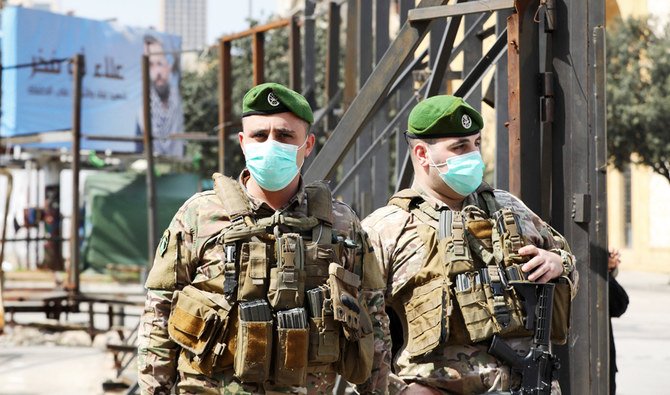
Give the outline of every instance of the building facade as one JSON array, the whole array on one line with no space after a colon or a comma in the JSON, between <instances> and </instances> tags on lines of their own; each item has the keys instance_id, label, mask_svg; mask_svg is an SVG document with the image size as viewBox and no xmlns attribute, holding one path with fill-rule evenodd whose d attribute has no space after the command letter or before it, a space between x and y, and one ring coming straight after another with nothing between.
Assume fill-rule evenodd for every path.
<instances>
[{"instance_id":1,"label":"building facade","mask_svg":"<svg viewBox=\"0 0 670 395\"><path fill-rule=\"evenodd\" d=\"M622 256L622 270L637 270L670 273L670 233L667 226L670 221L670 182L647 166L630 165L623 173L612 168L608 169L607 181L608 209L608 242L611 249L620 249ZM653 16L662 25L670 22L670 3L665 0L606 0L607 24L613 23L618 18Z\"/></svg>"}]
</instances>

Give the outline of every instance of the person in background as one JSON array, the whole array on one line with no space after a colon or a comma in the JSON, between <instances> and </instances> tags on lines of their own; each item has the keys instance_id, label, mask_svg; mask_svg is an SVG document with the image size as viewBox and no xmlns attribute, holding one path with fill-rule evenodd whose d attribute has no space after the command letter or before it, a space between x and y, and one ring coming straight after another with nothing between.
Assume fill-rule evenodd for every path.
<instances>
[{"instance_id":1,"label":"person in background","mask_svg":"<svg viewBox=\"0 0 670 395\"><path fill-rule=\"evenodd\" d=\"M616 362L616 354L615 345L611 320L612 317L619 317L624 314L627 309L629 302L629 297L625 290L616 279L618 272L618 267L621 262L620 251L613 249L609 251L608 260L608 266L609 310L610 320L609 324L610 332L610 351L609 355L610 361L610 394L616 394L616 374L618 370Z\"/></svg>"},{"instance_id":2,"label":"person in background","mask_svg":"<svg viewBox=\"0 0 670 395\"><path fill-rule=\"evenodd\" d=\"M177 156L183 155L184 141L169 139L170 135L184 132L184 119L181 99L178 86L174 82L178 79L173 76L176 67L169 61L164 44L153 35L145 35L144 40L144 54L149 56L149 63L151 116L154 154L158 155ZM142 134L144 129L143 118L140 111L138 126L138 134Z\"/></svg>"}]
</instances>

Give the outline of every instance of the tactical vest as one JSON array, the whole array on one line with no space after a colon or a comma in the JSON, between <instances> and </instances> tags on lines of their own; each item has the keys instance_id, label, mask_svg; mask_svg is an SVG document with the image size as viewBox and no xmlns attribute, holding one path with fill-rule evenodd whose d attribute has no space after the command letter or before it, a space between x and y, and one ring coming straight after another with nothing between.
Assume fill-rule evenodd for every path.
<instances>
[{"instance_id":1,"label":"tactical vest","mask_svg":"<svg viewBox=\"0 0 670 395\"><path fill-rule=\"evenodd\" d=\"M438 212L414 190L406 189L393 196L388 202L414 215L419 221L417 232L427 251L420 270L399 289L391 305L403 322L405 350L411 357L423 356L431 352L440 344L472 344L489 339L495 334L505 337L519 337L532 335L525 328L525 315L521 301L509 281L528 281L520 266L528 260L518 254L518 249L526 245L517 215L510 208L500 207L488 185L483 185L477 192L477 204L464 207L461 211L442 210ZM556 284L552 324L552 342L563 344L566 340L569 324L570 288L565 281ZM434 228L433 222L438 222L438 228Z\"/></svg>"},{"instance_id":2,"label":"tactical vest","mask_svg":"<svg viewBox=\"0 0 670 395\"><path fill-rule=\"evenodd\" d=\"M237 181L215 173L215 190L231 222L206 242L204 248L217 250L221 261L209 267L210 277L201 281L195 280L174 295L168 325L169 336L183 348L181 357L186 358L193 369L209 376L232 367L237 378L243 382L293 386L305 386L307 373L338 371L348 382L363 383L370 375L373 351L372 323L359 299L362 264L355 265L354 272L346 271L339 259L344 248L361 248L358 240L345 239L332 231L333 213L331 192L325 184L316 182L305 187L308 210L307 217L293 217L278 211L269 217L257 218L246 195Z\"/></svg>"}]
</instances>

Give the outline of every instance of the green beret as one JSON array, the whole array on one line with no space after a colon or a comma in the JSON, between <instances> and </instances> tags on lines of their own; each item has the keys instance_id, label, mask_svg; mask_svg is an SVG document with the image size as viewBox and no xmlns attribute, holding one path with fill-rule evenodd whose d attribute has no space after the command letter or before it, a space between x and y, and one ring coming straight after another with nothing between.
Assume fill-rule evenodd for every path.
<instances>
[{"instance_id":1,"label":"green beret","mask_svg":"<svg viewBox=\"0 0 670 395\"><path fill-rule=\"evenodd\" d=\"M461 98L449 95L441 95L428 98L422 101L415 106L411 112L408 119L408 128L407 135L412 138L427 138L458 137L474 135L483 128L483 120L481 115Z\"/></svg>"},{"instance_id":2,"label":"green beret","mask_svg":"<svg viewBox=\"0 0 670 395\"><path fill-rule=\"evenodd\" d=\"M278 83L265 83L254 87L247 92L243 98L242 113L242 117L253 115L267 115L285 112L290 112L309 123L313 124L313 112L307 100L300 94Z\"/></svg>"}]
</instances>

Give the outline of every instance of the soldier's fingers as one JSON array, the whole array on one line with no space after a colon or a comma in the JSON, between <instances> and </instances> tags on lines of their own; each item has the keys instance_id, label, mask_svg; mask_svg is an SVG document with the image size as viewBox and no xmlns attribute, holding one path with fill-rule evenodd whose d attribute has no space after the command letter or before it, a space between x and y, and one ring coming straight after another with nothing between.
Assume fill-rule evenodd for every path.
<instances>
[{"instance_id":1,"label":"soldier's fingers","mask_svg":"<svg viewBox=\"0 0 670 395\"><path fill-rule=\"evenodd\" d=\"M550 281L553 277L550 271L548 271L538 279L534 281L541 283L546 283Z\"/></svg>"},{"instance_id":2,"label":"soldier's fingers","mask_svg":"<svg viewBox=\"0 0 670 395\"><path fill-rule=\"evenodd\" d=\"M539 266L545 261L541 256L537 255L536 255L522 266L522 271L527 273L532 271Z\"/></svg>"},{"instance_id":3,"label":"soldier's fingers","mask_svg":"<svg viewBox=\"0 0 670 395\"><path fill-rule=\"evenodd\" d=\"M543 276L548 273L550 274L550 270L551 268L549 264L544 264L540 265L534 270L529 274L528 279L531 281L535 281L542 277Z\"/></svg>"},{"instance_id":4,"label":"soldier's fingers","mask_svg":"<svg viewBox=\"0 0 670 395\"><path fill-rule=\"evenodd\" d=\"M540 252L539 251L537 247L531 244L532 245L527 245L520 248L519 247L518 253L521 255L536 255Z\"/></svg>"}]
</instances>

